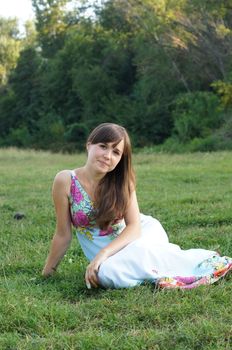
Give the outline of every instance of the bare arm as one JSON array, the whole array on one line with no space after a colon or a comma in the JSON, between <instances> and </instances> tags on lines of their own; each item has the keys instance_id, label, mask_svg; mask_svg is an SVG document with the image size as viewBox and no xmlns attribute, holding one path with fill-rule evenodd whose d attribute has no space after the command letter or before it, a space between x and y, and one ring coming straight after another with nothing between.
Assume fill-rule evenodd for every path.
<instances>
[{"instance_id":1,"label":"bare arm","mask_svg":"<svg viewBox=\"0 0 232 350\"><path fill-rule=\"evenodd\" d=\"M98 286L97 273L100 266L102 262L119 251L131 242L140 237L141 233L140 220L140 216L138 204L135 191L131 195L130 201L126 212L124 217L126 225L125 229L121 233L120 235L111 242L104 248L98 253L88 266L86 271L85 278L87 286L90 285L97 287Z\"/></svg>"},{"instance_id":2,"label":"bare arm","mask_svg":"<svg viewBox=\"0 0 232 350\"><path fill-rule=\"evenodd\" d=\"M48 256L42 273L44 276L48 276L52 274L56 269L56 268L63 257L69 245L72 238L71 227L71 222L69 209L68 196L70 185L70 174L66 171L62 171L56 175L53 185L53 197L56 213L56 229L51 244L50 251Z\"/></svg>"},{"instance_id":3,"label":"bare arm","mask_svg":"<svg viewBox=\"0 0 232 350\"><path fill-rule=\"evenodd\" d=\"M140 220L140 216L138 204L135 190L131 195L131 197L130 202L124 217L126 226L119 236L113 240L113 241L100 251L100 252L104 252L104 254L108 257L115 254L117 252L123 248L131 242L140 237L141 233Z\"/></svg>"}]
</instances>

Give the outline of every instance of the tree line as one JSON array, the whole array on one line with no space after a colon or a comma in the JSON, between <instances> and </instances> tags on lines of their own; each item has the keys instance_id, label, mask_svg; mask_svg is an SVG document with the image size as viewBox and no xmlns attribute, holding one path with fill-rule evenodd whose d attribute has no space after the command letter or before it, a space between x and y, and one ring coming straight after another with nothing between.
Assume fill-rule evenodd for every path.
<instances>
[{"instance_id":1,"label":"tree line","mask_svg":"<svg viewBox=\"0 0 232 350\"><path fill-rule=\"evenodd\" d=\"M25 26L25 34L20 36L16 19L0 18L0 146L28 147L58 151L74 151L83 147L87 135L91 129L101 122L114 122L124 125L129 131L135 148L156 145L162 149L170 150L187 149L191 151L202 150L232 149L232 118L231 114L232 98L232 3L228 0L107 0L100 3L85 1L72 1L72 7L67 7L69 0L32 0L35 16L35 23L28 22Z\"/></svg>"}]
</instances>

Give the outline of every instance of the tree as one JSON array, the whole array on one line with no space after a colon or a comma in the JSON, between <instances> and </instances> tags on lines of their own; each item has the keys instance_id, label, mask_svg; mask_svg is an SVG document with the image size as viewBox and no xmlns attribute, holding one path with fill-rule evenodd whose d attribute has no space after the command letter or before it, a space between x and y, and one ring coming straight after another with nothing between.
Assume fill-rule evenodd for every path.
<instances>
[{"instance_id":1,"label":"tree","mask_svg":"<svg viewBox=\"0 0 232 350\"><path fill-rule=\"evenodd\" d=\"M213 131L221 126L223 122L223 111L220 105L219 99L216 95L211 92L197 92L193 93L189 93L178 96L175 101L175 107L173 111L174 123L174 132L178 138L181 143L187 142L197 137L203 138L209 136Z\"/></svg>"},{"instance_id":2,"label":"tree","mask_svg":"<svg viewBox=\"0 0 232 350\"><path fill-rule=\"evenodd\" d=\"M34 21L29 20L27 21L26 22L24 26L25 28L25 35L22 40L23 49L24 48L32 47L36 48L38 47L37 36L37 32L36 30Z\"/></svg>"},{"instance_id":3,"label":"tree","mask_svg":"<svg viewBox=\"0 0 232 350\"><path fill-rule=\"evenodd\" d=\"M0 16L0 87L6 84L10 73L16 66L20 51L21 47L21 43L18 36L19 32L18 31L18 24L16 19L6 19Z\"/></svg>"},{"instance_id":4,"label":"tree","mask_svg":"<svg viewBox=\"0 0 232 350\"><path fill-rule=\"evenodd\" d=\"M10 127L22 127L20 126L25 125L30 129L28 130L33 132L33 122L37 120L42 112L41 93L41 89L40 82L42 70L42 60L36 49L30 47L23 50L18 61L17 67L11 75L9 82L11 89L13 90L16 101L12 118L9 122Z\"/></svg>"},{"instance_id":5,"label":"tree","mask_svg":"<svg viewBox=\"0 0 232 350\"><path fill-rule=\"evenodd\" d=\"M63 45L65 35L65 31L68 25L65 22L65 15L64 6L67 4L68 0L32 0L32 4L35 11L36 19L36 27L38 34L38 39L42 49L43 56L48 58L49 57L53 57L55 54Z\"/></svg>"}]
</instances>

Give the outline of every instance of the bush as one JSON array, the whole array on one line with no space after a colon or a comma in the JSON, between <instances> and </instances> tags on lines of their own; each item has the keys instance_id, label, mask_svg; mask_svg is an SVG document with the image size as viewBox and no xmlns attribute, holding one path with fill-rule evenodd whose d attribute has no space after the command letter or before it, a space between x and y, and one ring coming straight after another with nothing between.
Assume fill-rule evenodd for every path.
<instances>
[{"instance_id":1,"label":"bush","mask_svg":"<svg viewBox=\"0 0 232 350\"><path fill-rule=\"evenodd\" d=\"M16 129L10 129L10 133L5 137L4 145L7 146L25 147L29 147L31 142L31 136L26 126L23 126Z\"/></svg>"},{"instance_id":2,"label":"bush","mask_svg":"<svg viewBox=\"0 0 232 350\"><path fill-rule=\"evenodd\" d=\"M34 123L33 132L33 139L32 146L37 149L49 149L53 151L60 151L64 142L64 126L62 121L60 117L50 112L44 116Z\"/></svg>"},{"instance_id":3,"label":"bush","mask_svg":"<svg viewBox=\"0 0 232 350\"><path fill-rule=\"evenodd\" d=\"M204 138L208 137L211 133L221 125L223 121L223 111L220 105L220 101L218 97L214 94L210 92L194 92L181 95L175 100L173 113L172 114L174 121L174 127L173 134L177 137L180 142L185 143L196 138Z\"/></svg>"},{"instance_id":4,"label":"bush","mask_svg":"<svg viewBox=\"0 0 232 350\"><path fill-rule=\"evenodd\" d=\"M216 130L208 136L204 138L196 137L189 141L185 143L181 142L175 135L169 138L161 145L155 146L149 149L147 148L144 149L145 153L160 152L177 153L196 152L200 151L201 152L208 152L224 150L232 150L232 117L230 117L220 128Z\"/></svg>"},{"instance_id":5,"label":"bush","mask_svg":"<svg viewBox=\"0 0 232 350\"><path fill-rule=\"evenodd\" d=\"M72 148L80 149L83 150L88 136L89 131L87 127L84 123L74 123L70 125L69 125L64 135L65 141L72 145Z\"/></svg>"}]
</instances>

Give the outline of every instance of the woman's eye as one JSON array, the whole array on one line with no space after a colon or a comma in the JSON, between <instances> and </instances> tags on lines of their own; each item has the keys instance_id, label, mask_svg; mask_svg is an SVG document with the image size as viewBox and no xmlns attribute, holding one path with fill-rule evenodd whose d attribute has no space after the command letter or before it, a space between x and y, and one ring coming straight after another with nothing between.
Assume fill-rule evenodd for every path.
<instances>
[{"instance_id":1,"label":"woman's eye","mask_svg":"<svg viewBox=\"0 0 232 350\"><path fill-rule=\"evenodd\" d=\"M120 152L116 150L114 150L114 154L119 155L120 155Z\"/></svg>"},{"instance_id":2,"label":"woman's eye","mask_svg":"<svg viewBox=\"0 0 232 350\"><path fill-rule=\"evenodd\" d=\"M102 144L100 144L100 147L104 149L106 148L106 145Z\"/></svg>"}]
</instances>

